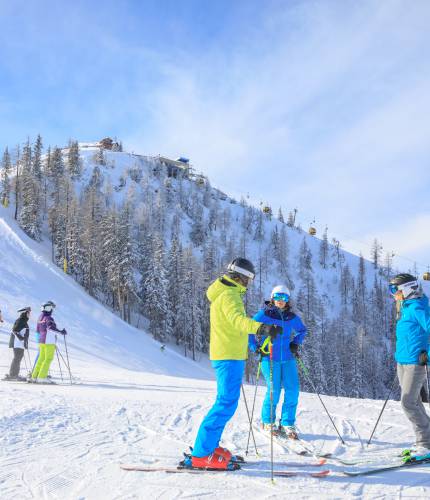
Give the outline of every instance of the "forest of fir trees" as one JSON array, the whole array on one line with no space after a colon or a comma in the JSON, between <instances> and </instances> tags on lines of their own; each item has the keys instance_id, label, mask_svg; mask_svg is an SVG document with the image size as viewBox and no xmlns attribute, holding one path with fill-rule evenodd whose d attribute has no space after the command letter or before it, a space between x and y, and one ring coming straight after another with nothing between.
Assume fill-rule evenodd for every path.
<instances>
[{"instance_id":1,"label":"forest of fir trees","mask_svg":"<svg viewBox=\"0 0 430 500\"><path fill-rule=\"evenodd\" d=\"M209 284L220 275L228 262L238 255L251 258L256 266L257 278L245 297L247 313L253 315L264 304L266 283L285 282L292 289L294 310L303 318L309 333L301 351L303 359L317 388L325 394L365 398L380 398L385 396L394 376L394 309L387 292L387 281L392 272L390 255L381 263L381 248L376 240L372 250L373 284L369 287L368 267L361 255L357 269L351 269L347 263L339 241L334 239L329 243L326 229L320 242L318 255L312 255L307 236L295 223L295 213L289 213L286 224L280 208L274 225L271 211L267 213L240 200L240 211L221 201L207 181L203 186L185 179L170 179L160 163L155 161L147 168L138 164L130 165L122 184L112 187L108 173L116 167L103 149L96 150L86 167L80 154L78 142L71 140L67 148L44 147L40 135L33 144L29 141L11 151L7 147L2 156L0 174L0 200L4 207L12 206L15 218L27 235L37 241L50 239L53 261L85 288L88 293L118 313L126 321L136 326L145 326L157 341L181 346L185 355L195 359L209 350L209 306L205 293ZM336 284L336 297L330 297L320 283L323 273L331 273ZM258 361L251 354L247 364L247 378L252 381ZM289 234L293 231L302 235L301 247L292 251ZM119 204L114 195L127 183ZM311 390L306 380L302 380L303 390Z\"/></svg>"}]
</instances>

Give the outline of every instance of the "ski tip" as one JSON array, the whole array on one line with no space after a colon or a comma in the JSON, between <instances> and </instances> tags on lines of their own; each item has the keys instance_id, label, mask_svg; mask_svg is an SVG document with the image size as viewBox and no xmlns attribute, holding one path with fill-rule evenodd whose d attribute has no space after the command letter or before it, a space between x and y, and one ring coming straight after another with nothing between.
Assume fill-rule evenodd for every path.
<instances>
[{"instance_id":1,"label":"ski tip","mask_svg":"<svg viewBox=\"0 0 430 500\"><path fill-rule=\"evenodd\" d=\"M322 471L314 472L310 474L312 478L313 477L318 478L325 477L330 474L330 470L324 470Z\"/></svg>"}]
</instances>

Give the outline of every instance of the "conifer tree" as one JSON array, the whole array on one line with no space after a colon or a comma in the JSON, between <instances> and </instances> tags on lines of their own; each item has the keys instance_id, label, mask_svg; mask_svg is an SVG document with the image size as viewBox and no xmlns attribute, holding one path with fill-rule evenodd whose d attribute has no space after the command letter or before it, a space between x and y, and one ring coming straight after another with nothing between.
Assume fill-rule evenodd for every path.
<instances>
[{"instance_id":1,"label":"conifer tree","mask_svg":"<svg viewBox=\"0 0 430 500\"><path fill-rule=\"evenodd\" d=\"M10 196L11 186L9 176L11 172L12 166L10 155L7 146L2 157L1 165L0 182L1 189L0 194L0 198L1 204L5 207L9 206L10 200Z\"/></svg>"},{"instance_id":2,"label":"conifer tree","mask_svg":"<svg viewBox=\"0 0 430 500\"><path fill-rule=\"evenodd\" d=\"M66 158L66 168L70 177L73 181L81 179L82 173L82 162L80 158L79 145L78 141L69 140L68 150Z\"/></svg>"},{"instance_id":3,"label":"conifer tree","mask_svg":"<svg viewBox=\"0 0 430 500\"><path fill-rule=\"evenodd\" d=\"M324 231L319 250L319 262L322 268L325 269L327 268L327 263L329 248L327 230L328 232L327 226Z\"/></svg>"}]
</instances>

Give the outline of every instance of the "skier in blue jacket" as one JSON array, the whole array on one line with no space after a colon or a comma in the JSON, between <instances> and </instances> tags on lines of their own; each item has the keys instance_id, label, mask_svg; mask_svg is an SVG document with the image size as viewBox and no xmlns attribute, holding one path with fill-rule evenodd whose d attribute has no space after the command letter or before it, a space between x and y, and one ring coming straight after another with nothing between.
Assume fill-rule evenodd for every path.
<instances>
[{"instance_id":1,"label":"skier in blue jacket","mask_svg":"<svg viewBox=\"0 0 430 500\"><path fill-rule=\"evenodd\" d=\"M430 453L430 419L426 412L420 396L421 389L426 380L426 366L428 362L428 358L430 327L430 312L428 298L422 292L416 277L406 273L396 275L390 282L389 288L396 302L397 309L396 342L395 358L397 362L397 373L401 389L401 404L406 416L412 423L416 437L416 453L422 455Z\"/></svg>"},{"instance_id":2,"label":"skier in blue jacket","mask_svg":"<svg viewBox=\"0 0 430 500\"><path fill-rule=\"evenodd\" d=\"M276 431L279 436L298 440L298 434L295 425L299 393L299 382L298 371L295 356L306 335L306 328L299 317L291 310L289 289L282 284L272 289L271 300L266 302L264 307L252 318L256 321L268 324L275 324L283 328L283 333L275 338L272 345L273 371L272 375L273 385L273 412L271 412L271 401L270 394L271 390L270 361L267 350L263 348L263 356L261 364L261 370L267 385L267 390L262 409L262 423L264 429L270 431L272 425L276 420L276 408L280 398L282 389L284 389L284 400L282 406L280 423ZM258 339L255 335L249 335L249 346L251 350L260 352L266 337Z\"/></svg>"}]
</instances>

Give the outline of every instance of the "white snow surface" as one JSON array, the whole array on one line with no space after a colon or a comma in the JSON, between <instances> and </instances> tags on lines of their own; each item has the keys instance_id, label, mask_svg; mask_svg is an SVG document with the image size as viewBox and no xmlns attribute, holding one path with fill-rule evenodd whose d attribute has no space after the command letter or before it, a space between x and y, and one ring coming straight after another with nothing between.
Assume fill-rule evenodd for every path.
<instances>
[{"instance_id":1,"label":"white snow surface","mask_svg":"<svg viewBox=\"0 0 430 500\"><path fill-rule=\"evenodd\" d=\"M318 479L307 477L277 478L273 485L269 477L270 455L269 439L257 431L255 435L259 453L257 458L251 442L249 462L260 462L252 471L205 473L199 475L132 472L121 471L119 464L135 463L157 466L174 466L193 441L202 419L214 401L216 386L207 362L194 363L169 348L162 351L159 344L146 334L129 326L85 293L81 287L51 264L40 245L27 238L7 214L3 209L0 216L0 306L6 323L0 324L0 364L6 374L12 357L8 348L9 332L18 308L28 305L34 307L30 323L33 337L39 304L48 299L57 303L55 318L59 327L66 327L71 369L77 383L68 386L63 363L64 384L53 386L0 382L0 499L153 499L200 498L210 499L297 498L340 499L349 498L430 498L430 468L426 466L351 479L340 473L346 467L331 463L324 465L332 471L328 478ZM382 405L381 401L323 397L348 445L341 445L315 394L301 393L297 422L303 438L328 451L346 456L361 454ZM371 450L399 450L413 443L413 433L397 402L390 401L371 446ZM239 453L245 453L248 433L246 409L242 399L235 415L224 431L222 444ZM302 462L301 470L316 470L307 465L312 459L290 455L275 444L276 469L288 469L287 461ZM260 386L256 402L258 416L266 388ZM61 383L57 360L53 360L52 375ZM251 403L254 391L253 386L245 385L247 400ZM31 343L30 356L34 359L36 345ZM60 351L65 355L64 342L59 340ZM26 372L23 360L21 373Z\"/></svg>"}]
</instances>

